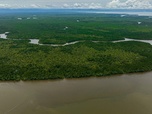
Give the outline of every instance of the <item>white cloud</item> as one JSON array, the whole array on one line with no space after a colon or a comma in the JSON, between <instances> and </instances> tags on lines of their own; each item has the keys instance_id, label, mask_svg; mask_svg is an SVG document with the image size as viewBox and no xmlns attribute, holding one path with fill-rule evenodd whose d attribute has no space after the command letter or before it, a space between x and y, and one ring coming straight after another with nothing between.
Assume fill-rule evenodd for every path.
<instances>
[{"instance_id":1,"label":"white cloud","mask_svg":"<svg viewBox=\"0 0 152 114\"><path fill-rule=\"evenodd\" d=\"M83 6L79 3L75 3L74 6L74 7L78 7L78 8Z\"/></svg>"},{"instance_id":2,"label":"white cloud","mask_svg":"<svg viewBox=\"0 0 152 114\"><path fill-rule=\"evenodd\" d=\"M64 8L68 8L70 5L66 3L64 4L63 5Z\"/></svg>"},{"instance_id":3,"label":"white cloud","mask_svg":"<svg viewBox=\"0 0 152 114\"><path fill-rule=\"evenodd\" d=\"M96 9L102 8L102 4L100 3L76 3L72 5L69 7L74 8L83 8Z\"/></svg>"},{"instance_id":4,"label":"white cloud","mask_svg":"<svg viewBox=\"0 0 152 114\"><path fill-rule=\"evenodd\" d=\"M151 9L152 7L152 3L151 5L150 0L128 0L124 2L122 2L119 0L113 0L107 4L107 7L110 8L122 8L126 9L124 8L135 9Z\"/></svg>"},{"instance_id":5,"label":"white cloud","mask_svg":"<svg viewBox=\"0 0 152 114\"><path fill-rule=\"evenodd\" d=\"M0 8L4 8L9 7L11 6L8 4L0 4Z\"/></svg>"},{"instance_id":6,"label":"white cloud","mask_svg":"<svg viewBox=\"0 0 152 114\"><path fill-rule=\"evenodd\" d=\"M30 7L35 8L39 8L41 6L36 4L31 4Z\"/></svg>"},{"instance_id":7,"label":"white cloud","mask_svg":"<svg viewBox=\"0 0 152 114\"><path fill-rule=\"evenodd\" d=\"M98 3L91 3L89 6L89 8L93 9L102 8L102 4Z\"/></svg>"},{"instance_id":8,"label":"white cloud","mask_svg":"<svg viewBox=\"0 0 152 114\"><path fill-rule=\"evenodd\" d=\"M110 8L116 8L120 5L120 1L118 0L112 0L111 2L106 5Z\"/></svg>"},{"instance_id":9,"label":"white cloud","mask_svg":"<svg viewBox=\"0 0 152 114\"><path fill-rule=\"evenodd\" d=\"M132 9L152 9L152 0L110 0L112 1L108 0L107 1L107 5L103 4L105 3L105 0L103 0L103 2L90 2L92 1L94 0L88 0L89 2L80 2L80 0L75 0L79 2L34 2L36 3L32 2L26 2L25 4L21 3L12 2L8 3L2 2L0 4L0 8L75 8L73 9L80 8L82 9L87 8L91 9L108 8L115 8ZM65 1L67 0L63 0Z\"/></svg>"}]
</instances>

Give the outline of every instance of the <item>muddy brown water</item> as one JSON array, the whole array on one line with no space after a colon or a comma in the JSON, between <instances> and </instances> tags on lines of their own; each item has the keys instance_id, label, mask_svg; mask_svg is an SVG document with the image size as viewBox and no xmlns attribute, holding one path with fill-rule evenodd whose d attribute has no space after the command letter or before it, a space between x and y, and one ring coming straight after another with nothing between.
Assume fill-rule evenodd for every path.
<instances>
[{"instance_id":1,"label":"muddy brown water","mask_svg":"<svg viewBox=\"0 0 152 114\"><path fill-rule=\"evenodd\" d=\"M147 73L128 74L97 78L95 77L91 78L73 79L56 80L50 81L32 81L22 82L24 81L16 82L0 82L0 114L152 114L152 71Z\"/></svg>"}]
</instances>

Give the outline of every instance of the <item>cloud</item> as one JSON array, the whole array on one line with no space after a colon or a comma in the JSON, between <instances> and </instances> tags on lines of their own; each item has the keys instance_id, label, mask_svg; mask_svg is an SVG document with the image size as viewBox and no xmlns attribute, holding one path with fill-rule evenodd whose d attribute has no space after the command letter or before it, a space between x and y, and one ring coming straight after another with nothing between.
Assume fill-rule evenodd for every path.
<instances>
[{"instance_id":1,"label":"cloud","mask_svg":"<svg viewBox=\"0 0 152 114\"><path fill-rule=\"evenodd\" d=\"M101 3L76 3L70 6L72 8L83 8L96 9L103 8Z\"/></svg>"},{"instance_id":2,"label":"cloud","mask_svg":"<svg viewBox=\"0 0 152 114\"><path fill-rule=\"evenodd\" d=\"M98 3L91 3L88 8L95 9L102 8L102 4Z\"/></svg>"},{"instance_id":3,"label":"cloud","mask_svg":"<svg viewBox=\"0 0 152 114\"><path fill-rule=\"evenodd\" d=\"M81 6L82 8L82 4L78 3L76 3L72 6L80 8Z\"/></svg>"},{"instance_id":4,"label":"cloud","mask_svg":"<svg viewBox=\"0 0 152 114\"><path fill-rule=\"evenodd\" d=\"M38 8L42 6L35 4L31 4L30 7L34 8Z\"/></svg>"},{"instance_id":5,"label":"cloud","mask_svg":"<svg viewBox=\"0 0 152 114\"><path fill-rule=\"evenodd\" d=\"M64 3L63 6L63 8L68 8L70 5L66 3Z\"/></svg>"},{"instance_id":6,"label":"cloud","mask_svg":"<svg viewBox=\"0 0 152 114\"><path fill-rule=\"evenodd\" d=\"M113 8L134 9L152 9L152 0L112 0L111 1L112 2L107 3L107 5L103 4L101 4L105 2L91 2L93 3L89 2L66 2L68 3L64 2L26 2L25 4L21 3L15 3L17 2L13 3L14 2L10 3L7 3L7 2L3 4L3 2L0 3L0 8L47 8L45 9L50 8L64 8L71 9L69 8L77 9L75 8L84 9L88 9L86 8L92 9L109 8ZM107 2L109 1L111 0L109 0L107 0Z\"/></svg>"},{"instance_id":7,"label":"cloud","mask_svg":"<svg viewBox=\"0 0 152 114\"><path fill-rule=\"evenodd\" d=\"M152 3L151 5L150 0L128 0L124 2L122 2L119 0L113 0L107 4L107 8L121 8L126 9L124 8L129 9L151 9L152 7Z\"/></svg>"},{"instance_id":8,"label":"cloud","mask_svg":"<svg viewBox=\"0 0 152 114\"><path fill-rule=\"evenodd\" d=\"M71 3L67 4L69 3L63 3L65 4L60 4L60 6L58 5L59 8L68 8L66 9L70 8L77 9L75 8L84 9L88 9L86 8L93 9L97 9L102 8L102 4L98 3Z\"/></svg>"},{"instance_id":9,"label":"cloud","mask_svg":"<svg viewBox=\"0 0 152 114\"><path fill-rule=\"evenodd\" d=\"M0 4L0 8L4 8L9 7L11 6L8 4Z\"/></svg>"}]
</instances>

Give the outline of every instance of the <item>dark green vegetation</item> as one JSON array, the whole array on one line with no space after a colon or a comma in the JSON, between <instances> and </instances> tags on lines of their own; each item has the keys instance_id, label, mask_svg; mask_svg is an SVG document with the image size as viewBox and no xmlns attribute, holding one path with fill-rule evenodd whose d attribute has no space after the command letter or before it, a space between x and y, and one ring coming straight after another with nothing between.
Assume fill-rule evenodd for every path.
<instances>
[{"instance_id":1,"label":"dark green vegetation","mask_svg":"<svg viewBox=\"0 0 152 114\"><path fill-rule=\"evenodd\" d=\"M0 33L9 32L8 36L9 40L4 40L0 39L0 80L36 80L64 78L73 78L95 76L102 76L114 74L148 71L152 70L152 47L150 44L132 41L128 42L114 43L108 42L111 41L124 39L124 37L140 39L152 39L152 19L148 17L128 16L120 18L120 15L91 14L51 14L47 13L43 14L38 14L34 17L32 13L30 14L6 14L0 15ZM33 39L40 39L40 43L53 44L61 44L73 41L84 41L77 44L67 46L59 47L44 46L39 45L29 44L29 39ZM103 42L93 43L92 41L105 41ZM23 39L21 40L11 40L13 39ZM138 21L142 22L139 26ZM22 20L18 20L17 18L22 18ZM29 17L32 19L27 19Z\"/></svg>"}]
</instances>

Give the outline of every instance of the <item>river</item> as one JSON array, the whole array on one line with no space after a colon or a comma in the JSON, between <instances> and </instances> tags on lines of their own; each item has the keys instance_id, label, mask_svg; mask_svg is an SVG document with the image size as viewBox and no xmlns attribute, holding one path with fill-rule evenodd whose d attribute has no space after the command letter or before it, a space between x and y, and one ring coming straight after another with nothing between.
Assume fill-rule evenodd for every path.
<instances>
[{"instance_id":1,"label":"river","mask_svg":"<svg viewBox=\"0 0 152 114\"><path fill-rule=\"evenodd\" d=\"M56 47L64 46L73 45L80 42L85 42L83 41L75 41L63 44L43 44L39 43L39 39L28 39L31 41L29 43L31 44L42 45ZM152 40L140 40L134 39L126 38L123 40L111 41L114 43L121 42L130 41L134 41L148 43L151 45L152 45ZM0 39L6 39L4 40L8 39L7 36L7 35L9 32L4 32L6 33L0 34ZM101 42L102 41L91 41L95 43ZM15 40L23 40L21 39L12 39Z\"/></svg>"},{"instance_id":2,"label":"river","mask_svg":"<svg viewBox=\"0 0 152 114\"><path fill-rule=\"evenodd\" d=\"M118 75L106 77L102 77L96 78L96 77L76 79L65 79L61 80L43 81L30 81L22 82L24 81L16 82L0 82L0 114L152 114L152 71L147 73L127 74L122 75Z\"/></svg>"}]
</instances>

